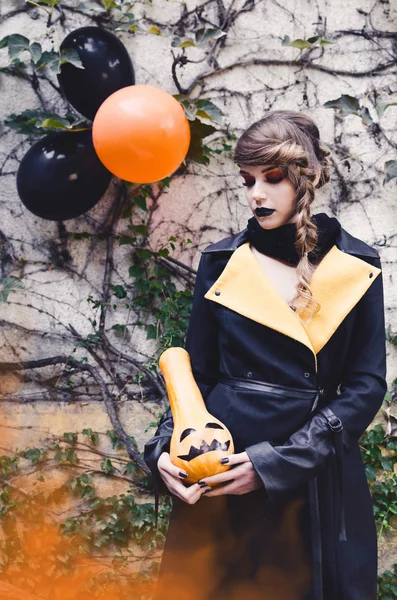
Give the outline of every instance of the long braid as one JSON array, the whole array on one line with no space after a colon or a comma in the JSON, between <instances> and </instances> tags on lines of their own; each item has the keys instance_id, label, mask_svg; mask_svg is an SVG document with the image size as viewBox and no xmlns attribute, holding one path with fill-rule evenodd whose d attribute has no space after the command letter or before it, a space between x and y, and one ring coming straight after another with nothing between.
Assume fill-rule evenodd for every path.
<instances>
[{"instance_id":1,"label":"long braid","mask_svg":"<svg viewBox=\"0 0 397 600\"><path fill-rule=\"evenodd\" d=\"M308 323L320 308L320 304L313 296L310 283L315 267L309 260L308 255L316 246L318 238L318 233L316 224L311 219L311 205L315 197L315 188L313 183L316 177L316 172L307 166L307 160L303 161L301 158L300 164L290 164L288 170L291 179L297 181L296 192L296 228L297 232L295 245L298 252L302 257L298 263L296 273L298 281L297 292L290 304L295 307L299 317L299 312L305 315Z\"/></svg>"}]
</instances>

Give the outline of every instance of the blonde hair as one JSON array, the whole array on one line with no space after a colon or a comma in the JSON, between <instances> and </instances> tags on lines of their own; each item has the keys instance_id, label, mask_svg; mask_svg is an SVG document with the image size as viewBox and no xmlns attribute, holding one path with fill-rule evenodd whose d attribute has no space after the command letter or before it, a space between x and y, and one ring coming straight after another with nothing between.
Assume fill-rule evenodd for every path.
<instances>
[{"instance_id":1,"label":"blonde hair","mask_svg":"<svg viewBox=\"0 0 397 600\"><path fill-rule=\"evenodd\" d=\"M308 253L315 249L318 238L317 227L311 219L311 205L315 197L315 187L319 188L329 181L329 163L327 157L331 152L321 144L318 127L311 118L299 112L284 110L272 111L265 117L252 124L239 138L234 153L234 162L240 165L256 166L270 164L280 166L296 190L295 201L296 226L297 232L295 246L301 258L297 266L297 292L290 305L296 309L296 313L299 318L298 309L308 323L320 308L320 304L313 296L310 283L316 265L309 262Z\"/></svg>"}]
</instances>

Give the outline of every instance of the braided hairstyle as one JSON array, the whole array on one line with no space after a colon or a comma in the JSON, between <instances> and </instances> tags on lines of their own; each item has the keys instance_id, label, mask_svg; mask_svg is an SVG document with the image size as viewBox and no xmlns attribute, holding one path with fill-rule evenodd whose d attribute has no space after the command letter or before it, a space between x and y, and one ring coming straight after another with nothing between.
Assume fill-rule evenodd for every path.
<instances>
[{"instance_id":1,"label":"braided hairstyle","mask_svg":"<svg viewBox=\"0 0 397 600\"><path fill-rule=\"evenodd\" d=\"M320 308L319 302L313 297L310 282L316 266L309 261L308 255L316 246L318 238L317 226L311 219L311 205L315 197L315 188L319 188L329 181L330 175L328 156L331 152L321 143L318 127L311 118L302 113L286 110L271 111L266 117L254 123L242 134L237 143L234 154L234 162L240 165L256 166L269 164L276 165L281 168L296 190L295 201L296 227L297 231L295 247L301 257L296 272L298 281L297 292L290 305L296 309L297 317L309 323Z\"/></svg>"}]
</instances>

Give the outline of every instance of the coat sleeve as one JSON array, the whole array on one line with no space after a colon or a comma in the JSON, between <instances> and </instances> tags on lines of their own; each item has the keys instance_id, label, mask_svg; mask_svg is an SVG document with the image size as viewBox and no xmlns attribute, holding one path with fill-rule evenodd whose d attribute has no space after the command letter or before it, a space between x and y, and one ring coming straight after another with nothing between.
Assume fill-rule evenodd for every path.
<instances>
[{"instance_id":1,"label":"coat sleeve","mask_svg":"<svg viewBox=\"0 0 397 600\"><path fill-rule=\"evenodd\" d=\"M382 273L380 273L356 306L355 321L340 393L324 407L315 412L309 421L297 431L282 445L275 445L265 441L246 448L248 455L264 484L271 502L275 502L285 494L315 477L328 463L331 456L348 452L370 424L380 407L387 389L386 370L385 324ZM375 265L380 268L380 259L374 259Z\"/></svg>"},{"instance_id":2,"label":"coat sleeve","mask_svg":"<svg viewBox=\"0 0 397 600\"><path fill-rule=\"evenodd\" d=\"M185 347L190 356L194 376L205 401L216 382L219 362L218 345L218 327L216 319L210 306L211 302L205 299L204 295L211 286L206 282L208 277L207 263L210 259L210 255L202 254L197 273L193 298L193 305L188 327ZM144 459L151 471L159 490L167 493L168 491L158 471L157 462L162 452L169 452L171 438L173 430L173 418L170 408L162 417L154 436L146 444L144 450Z\"/></svg>"},{"instance_id":3,"label":"coat sleeve","mask_svg":"<svg viewBox=\"0 0 397 600\"><path fill-rule=\"evenodd\" d=\"M213 310L213 303L203 297L211 286L213 277L210 276L212 256L210 253L202 255L197 274L194 294L192 311L187 332L185 347L190 356L193 374L205 401L217 382L219 375L219 345L218 340L219 326Z\"/></svg>"}]
</instances>

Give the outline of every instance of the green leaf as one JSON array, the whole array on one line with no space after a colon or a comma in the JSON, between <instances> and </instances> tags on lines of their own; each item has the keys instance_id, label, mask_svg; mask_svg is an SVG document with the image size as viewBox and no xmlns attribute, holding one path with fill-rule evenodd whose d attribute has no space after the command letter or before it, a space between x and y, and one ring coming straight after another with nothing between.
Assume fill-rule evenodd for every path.
<instances>
[{"instance_id":1,"label":"green leaf","mask_svg":"<svg viewBox=\"0 0 397 600\"><path fill-rule=\"evenodd\" d=\"M139 225L133 225L132 228L133 232L139 235L141 235L146 236L148 233L148 229L147 225L143 224Z\"/></svg>"},{"instance_id":2,"label":"green leaf","mask_svg":"<svg viewBox=\"0 0 397 600\"><path fill-rule=\"evenodd\" d=\"M191 39L188 38L182 39L179 37L174 37L171 43L171 46L174 47L186 48L187 47L195 47L196 45L195 41Z\"/></svg>"},{"instance_id":3,"label":"green leaf","mask_svg":"<svg viewBox=\"0 0 397 600\"><path fill-rule=\"evenodd\" d=\"M111 328L111 329L120 333L124 333L128 330L127 326L126 326L122 324L114 324Z\"/></svg>"},{"instance_id":4,"label":"green leaf","mask_svg":"<svg viewBox=\"0 0 397 600\"><path fill-rule=\"evenodd\" d=\"M63 439L67 442L73 444L75 444L77 441L77 433L73 432L65 432L63 435Z\"/></svg>"},{"instance_id":5,"label":"green leaf","mask_svg":"<svg viewBox=\"0 0 397 600\"><path fill-rule=\"evenodd\" d=\"M162 248L157 251L157 255L160 257L167 258L169 255L169 250L166 248Z\"/></svg>"},{"instance_id":6,"label":"green leaf","mask_svg":"<svg viewBox=\"0 0 397 600\"><path fill-rule=\"evenodd\" d=\"M0 302L7 302L9 294L13 291L19 291L25 289L24 285L20 279L14 276L9 276L0 280Z\"/></svg>"},{"instance_id":7,"label":"green leaf","mask_svg":"<svg viewBox=\"0 0 397 600\"><path fill-rule=\"evenodd\" d=\"M57 5L62 0L38 0L37 4L42 4L53 7Z\"/></svg>"},{"instance_id":8,"label":"green leaf","mask_svg":"<svg viewBox=\"0 0 397 600\"><path fill-rule=\"evenodd\" d=\"M12 113L4 122L8 127L15 129L19 133L30 135L43 135L47 131L40 131L48 128L42 124L47 120L54 121L54 125L55 129L72 128L85 122L83 121L77 121L71 124L71 120L52 113L36 110L32 110L28 109L19 114Z\"/></svg>"},{"instance_id":9,"label":"green leaf","mask_svg":"<svg viewBox=\"0 0 397 600\"><path fill-rule=\"evenodd\" d=\"M340 110L343 117L350 114L358 114L360 107L358 99L349 95L342 95L337 99L326 102L323 106L326 108L335 108Z\"/></svg>"},{"instance_id":10,"label":"green leaf","mask_svg":"<svg viewBox=\"0 0 397 600\"><path fill-rule=\"evenodd\" d=\"M374 481L376 480L376 472L375 468L371 465L365 465L365 469L367 478Z\"/></svg>"},{"instance_id":11,"label":"green leaf","mask_svg":"<svg viewBox=\"0 0 397 600\"><path fill-rule=\"evenodd\" d=\"M60 74L60 62L61 62L59 54L55 52L49 52L45 51L42 55L39 61L36 66L38 70L45 67L49 67L55 74Z\"/></svg>"},{"instance_id":12,"label":"green leaf","mask_svg":"<svg viewBox=\"0 0 397 600\"><path fill-rule=\"evenodd\" d=\"M383 181L383 185L387 183L391 180L397 177L397 161L395 160L390 160L385 163L384 168L385 172L385 176Z\"/></svg>"},{"instance_id":13,"label":"green leaf","mask_svg":"<svg viewBox=\"0 0 397 600\"><path fill-rule=\"evenodd\" d=\"M369 112L368 108L364 107L361 107L359 111L359 115L360 115L363 121L366 125L370 125L373 124L373 120Z\"/></svg>"},{"instance_id":14,"label":"green leaf","mask_svg":"<svg viewBox=\"0 0 397 600\"><path fill-rule=\"evenodd\" d=\"M137 472L137 468L135 464L129 461L125 467L123 475L124 474L126 474L130 476L135 476Z\"/></svg>"},{"instance_id":15,"label":"green leaf","mask_svg":"<svg viewBox=\"0 0 397 600\"><path fill-rule=\"evenodd\" d=\"M381 101L376 104L377 115L378 113L379 118L381 118L388 107L395 106L397 106L397 103L395 102L383 102Z\"/></svg>"},{"instance_id":16,"label":"green leaf","mask_svg":"<svg viewBox=\"0 0 397 600\"><path fill-rule=\"evenodd\" d=\"M287 46L297 48L301 50L308 48L311 48L313 44L306 40L298 38L288 43Z\"/></svg>"},{"instance_id":17,"label":"green leaf","mask_svg":"<svg viewBox=\"0 0 397 600\"><path fill-rule=\"evenodd\" d=\"M31 463L36 463L44 457L47 451L43 448L32 448L30 449L29 449L24 452L24 456L31 461L33 462Z\"/></svg>"},{"instance_id":18,"label":"green leaf","mask_svg":"<svg viewBox=\"0 0 397 600\"><path fill-rule=\"evenodd\" d=\"M191 123L190 121L191 138L189 149L187 154L187 158L201 164L208 164L209 160L205 153L203 145L203 138L207 137L216 131L215 127L205 124L197 119Z\"/></svg>"},{"instance_id":19,"label":"green leaf","mask_svg":"<svg viewBox=\"0 0 397 600\"><path fill-rule=\"evenodd\" d=\"M72 126L67 119L59 117L60 118L47 118L41 121L37 119L35 126L38 128L55 129L68 130L72 129Z\"/></svg>"},{"instance_id":20,"label":"green leaf","mask_svg":"<svg viewBox=\"0 0 397 600\"><path fill-rule=\"evenodd\" d=\"M151 324L150 324L146 326L147 337L148 341L150 339L157 339L157 328L155 325Z\"/></svg>"},{"instance_id":21,"label":"green leaf","mask_svg":"<svg viewBox=\"0 0 397 600\"><path fill-rule=\"evenodd\" d=\"M100 465L102 470L107 474L111 473L113 470L113 466L111 461L109 458L105 458L105 459Z\"/></svg>"},{"instance_id":22,"label":"green leaf","mask_svg":"<svg viewBox=\"0 0 397 600\"><path fill-rule=\"evenodd\" d=\"M330 45L334 43L319 36L313 36L307 39L307 40L299 38L291 41L289 36L285 35L282 41L282 45L297 48L301 52L305 49L312 47L318 43L322 46Z\"/></svg>"},{"instance_id":23,"label":"green leaf","mask_svg":"<svg viewBox=\"0 0 397 600\"><path fill-rule=\"evenodd\" d=\"M71 48L62 48L60 56L60 64L70 63L77 68L83 69L85 68L81 61L80 57L78 53L75 49Z\"/></svg>"},{"instance_id":24,"label":"green leaf","mask_svg":"<svg viewBox=\"0 0 397 600\"><path fill-rule=\"evenodd\" d=\"M219 29L213 28L202 28L195 31L196 46L202 46L213 40L217 40L226 35L226 32Z\"/></svg>"},{"instance_id":25,"label":"green leaf","mask_svg":"<svg viewBox=\"0 0 397 600\"><path fill-rule=\"evenodd\" d=\"M111 285L113 294L117 297L117 298L122 299L126 297L127 295L127 293L125 289L122 285Z\"/></svg>"},{"instance_id":26,"label":"green leaf","mask_svg":"<svg viewBox=\"0 0 397 600\"><path fill-rule=\"evenodd\" d=\"M0 49L4 48L8 46L8 41L10 36L8 35L4 37L0 40Z\"/></svg>"},{"instance_id":27,"label":"green leaf","mask_svg":"<svg viewBox=\"0 0 397 600\"><path fill-rule=\"evenodd\" d=\"M12 60L19 57L19 54L26 50L29 50L30 43L28 38L19 34L12 34L7 37L7 41L9 57Z\"/></svg>"},{"instance_id":28,"label":"green leaf","mask_svg":"<svg viewBox=\"0 0 397 600\"><path fill-rule=\"evenodd\" d=\"M161 36L161 31L157 26L153 25L147 30L147 32L145 33Z\"/></svg>"},{"instance_id":29,"label":"green leaf","mask_svg":"<svg viewBox=\"0 0 397 600\"><path fill-rule=\"evenodd\" d=\"M106 434L110 437L113 449L122 449L124 446L115 430L107 430Z\"/></svg>"},{"instance_id":30,"label":"green leaf","mask_svg":"<svg viewBox=\"0 0 397 600\"><path fill-rule=\"evenodd\" d=\"M177 94L172 96L184 107L186 116L189 121L193 121L196 119L197 109L196 103L186 96L181 94Z\"/></svg>"},{"instance_id":31,"label":"green leaf","mask_svg":"<svg viewBox=\"0 0 397 600\"><path fill-rule=\"evenodd\" d=\"M384 470L391 471L393 471L393 463L390 459L386 457L382 457L381 459L381 463Z\"/></svg>"},{"instance_id":32,"label":"green leaf","mask_svg":"<svg viewBox=\"0 0 397 600\"><path fill-rule=\"evenodd\" d=\"M29 50L31 54L32 59L35 64L39 61L42 55L42 49L40 44L36 42L34 42L29 46Z\"/></svg>"},{"instance_id":33,"label":"green leaf","mask_svg":"<svg viewBox=\"0 0 397 600\"><path fill-rule=\"evenodd\" d=\"M106 10L108 11L114 8L117 8L117 3L113 0L103 0L103 3Z\"/></svg>"},{"instance_id":34,"label":"green leaf","mask_svg":"<svg viewBox=\"0 0 397 600\"><path fill-rule=\"evenodd\" d=\"M133 238L129 236L120 236L119 240L119 244L120 246L125 245L135 245L136 243L136 238Z\"/></svg>"},{"instance_id":35,"label":"green leaf","mask_svg":"<svg viewBox=\"0 0 397 600\"><path fill-rule=\"evenodd\" d=\"M145 260L151 258L153 255L153 253L149 250L142 248L137 248L136 251L137 258L138 257Z\"/></svg>"},{"instance_id":36,"label":"green leaf","mask_svg":"<svg viewBox=\"0 0 397 600\"><path fill-rule=\"evenodd\" d=\"M93 431L91 428L86 428L82 430L82 434L86 437L95 445L98 443L99 439L98 433Z\"/></svg>"},{"instance_id":37,"label":"green leaf","mask_svg":"<svg viewBox=\"0 0 397 600\"><path fill-rule=\"evenodd\" d=\"M143 268L142 267L137 265L134 265L129 268L129 276L138 278L143 276L145 272Z\"/></svg>"},{"instance_id":38,"label":"green leaf","mask_svg":"<svg viewBox=\"0 0 397 600\"><path fill-rule=\"evenodd\" d=\"M133 201L136 206L145 211L147 211L146 199L144 196L138 195L133 197Z\"/></svg>"},{"instance_id":39,"label":"green leaf","mask_svg":"<svg viewBox=\"0 0 397 600\"><path fill-rule=\"evenodd\" d=\"M206 118L214 121L221 124L223 121L222 115L220 110L215 104L208 100L202 99L196 101L197 112L197 116L201 116L202 118Z\"/></svg>"}]
</instances>

